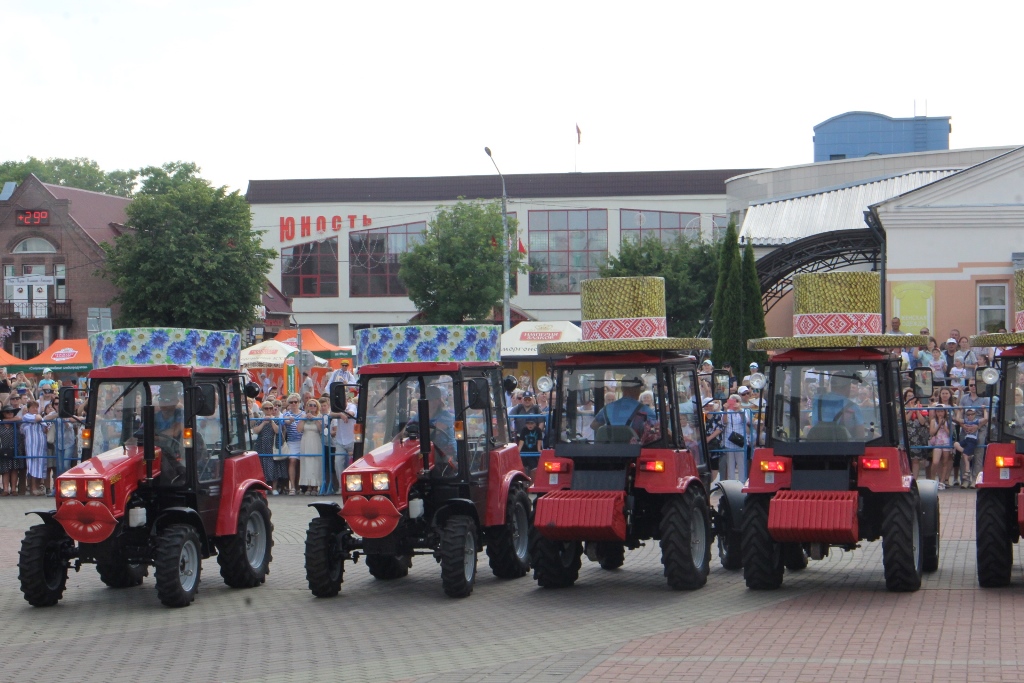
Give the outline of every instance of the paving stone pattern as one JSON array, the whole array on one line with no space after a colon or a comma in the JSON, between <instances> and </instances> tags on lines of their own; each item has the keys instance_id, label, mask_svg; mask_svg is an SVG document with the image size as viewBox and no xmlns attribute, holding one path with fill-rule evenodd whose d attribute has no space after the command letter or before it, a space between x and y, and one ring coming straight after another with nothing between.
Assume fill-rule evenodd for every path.
<instances>
[{"instance_id":1,"label":"paving stone pattern","mask_svg":"<svg viewBox=\"0 0 1024 683\"><path fill-rule=\"evenodd\" d=\"M347 566L341 595L332 599L313 599L305 583L303 556L305 528L313 514L305 497L273 497L271 503L275 528L274 560L266 586L238 591L224 586L215 558L204 562L201 590L193 606L175 611L159 605L151 576L140 587L113 591L102 585L92 565L72 574L63 601L55 608L33 609L23 600L17 581L17 551L24 531L35 521L22 513L51 502L40 498L3 498L0 507L0 681L206 682L427 681L762 681L1022 681L1024 673L1024 585L1017 566L1011 588L981 591L975 582L974 491L943 492L940 571L925 577L921 592L895 595L884 591L880 543L868 543L853 553L838 552L798 573L787 573L781 590L769 592L747 591L740 572L724 571L715 557L707 586L695 592L673 592L665 585L657 542L627 554L625 567L611 573L585 561L578 584L567 590L541 590L530 577L508 582L494 578L481 552L479 580L472 597L451 601L441 591L439 568L431 557L417 557L408 578L389 582L372 580L362 563Z\"/></svg>"}]
</instances>

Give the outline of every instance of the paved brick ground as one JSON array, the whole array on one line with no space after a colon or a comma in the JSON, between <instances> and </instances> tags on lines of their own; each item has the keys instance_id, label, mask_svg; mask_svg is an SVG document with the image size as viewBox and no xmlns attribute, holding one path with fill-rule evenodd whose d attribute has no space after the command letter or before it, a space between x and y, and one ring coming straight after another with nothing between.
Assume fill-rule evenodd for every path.
<instances>
[{"instance_id":1,"label":"paved brick ground","mask_svg":"<svg viewBox=\"0 0 1024 683\"><path fill-rule=\"evenodd\" d=\"M23 532L33 521L22 512L46 503L40 498L4 498L0 506L0 681L325 681L617 681L621 680L838 681L1024 681L1024 658L1015 643L1024 643L1024 587L1018 567L1010 589L982 591L976 587L973 536L974 492L954 490L942 494L942 551L939 571L925 577L923 590L911 595L888 594L883 587L880 543L870 543L854 553L838 553L786 578L780 591L757 593L745 590L741 573L724 571L715 559L707 587L691 593L674 593L665 587L656 543L628 554L624 569L608 573L586 562L576 587L558 591L539 590L531 578L503 582L491 576L483 553L477 588L468 600L449 600L441 592L438 567L430 558L418 557L408 578L393 582L373 581L362 564L348 565L342 595L330 600L314 600L305 584L302 554L305 528L311 516L303 498L272 498L276 542L271 576L262 588L239 592L223 586L215 559L205 563L201 593L193 606L182 610L164 609L157 601L151 577L139 589L105 589L91 566L71 576L64 600L54 609L33 609L22 600L17 581L17 549Z\"/></svg>"}]
</instances>

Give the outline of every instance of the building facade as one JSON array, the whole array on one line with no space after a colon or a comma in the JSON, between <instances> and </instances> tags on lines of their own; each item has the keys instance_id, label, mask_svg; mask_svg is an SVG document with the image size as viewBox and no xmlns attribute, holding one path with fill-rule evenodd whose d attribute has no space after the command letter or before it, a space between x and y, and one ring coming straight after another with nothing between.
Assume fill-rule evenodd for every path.
<instances>
[{"instance_id":1,"label":"building facade","mask_svg":"<svg viewBox=\"0 0 1024 683\"><path fill-rule=\"evenodd\" d=\"M296 320L328 341L344 345L352 343L354 332L362 327L401 324L413 318L417 312L398 277L399 257L420 239L439 206L452 206L460 199L489 201L501 197L501 179L497 175L453 177L251 181L246 196L252 208L254 229L261 231L264 244L281 255L269 279L291 298ZM726 227L725 180L746 170L729 170L602 173L530 174L505 176L509 217L517 219L519 237L532 271L517 276L511 302L520 319L579 321L579 282L598 276L598 270L625 240L654 238L673 241L677 236L712 239Z\"/></svg>"},{"instance_id":2,"label":"building facade","mask_svg":"<svg viewBox=\"0 0 1024 683\"><path fill-rule=\"evenodd\" d=\"M835 116L815 126L813 140L815 162L864 157L872 155L883 155L943 150L949 149L950 117L915 116L910 118L894 118L871 112L854 111Z\"/></svg>"}]
</instances>

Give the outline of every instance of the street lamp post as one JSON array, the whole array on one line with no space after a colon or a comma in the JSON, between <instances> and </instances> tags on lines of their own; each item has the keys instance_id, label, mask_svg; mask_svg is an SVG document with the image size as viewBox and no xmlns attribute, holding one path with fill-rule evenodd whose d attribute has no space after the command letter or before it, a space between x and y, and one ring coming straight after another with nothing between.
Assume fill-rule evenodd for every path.
<instances>
[{"instance_id":1,"label":"street lamp post","mask_svg":"<svg viewBox=\"0 0 1024 683\"><path fill-rule=\"evenodd\" d=\"M505 246L503 250L503 331L510 329L510 290L509 286L510 274L510 259L508 239L507 208L507 196L504 178L493 157L490 148L485 146L485 152L491 160L501 180L502 186L502 217L503 239Z\"/></svg>"}]
</instances>

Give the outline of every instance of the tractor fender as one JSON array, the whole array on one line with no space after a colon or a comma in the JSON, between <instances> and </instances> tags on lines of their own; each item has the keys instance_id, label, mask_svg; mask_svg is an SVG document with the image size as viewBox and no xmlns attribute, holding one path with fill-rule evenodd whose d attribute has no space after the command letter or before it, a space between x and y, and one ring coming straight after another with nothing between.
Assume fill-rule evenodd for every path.
<instances>
[{"instance_id":1,"label":"tractor fender","mask_svg":"<svg viewBox=\"0 0 1024 683\"><path fill-rule=\"evenodd\" d=\"M204 551L207 556L212 553L213 547L199 514L195 509L188 507L171 507L161 510L154 520L150 529L150 535L155 536L168 526L174 524L183 524L193 527L200 536Z\"/></svg>"},{"instance_id":2,"label":"tractor fender","mask_svg":"<svg viewBox=\"0 0 1024 683\"><path fill-rule=\"evenodd\" d=\"M920 480L916 481L922 512L921 533L922 538L929 538L938 534L938 515L939 507L938 482L934 480Z\"/></svg>"},{"instance_id":3,"label":"tractor fender","mask_svg":"<svg viewBox=\"0 0 1024 683\"><path fill-rule=\"evenodd\" d=\"M308 507L315 508L320 518L335 518L342 522L344 520L340 517L342 506L335 502L331 501L320 501L308 504Z\"/></svg>"},{"instance_id":4,"label":"tractor fender","mask_svg":"<svg viewBox=\"0 0 1024 683\"><path fill-rule=\"evenodd\" d=\"M497 526L506 524L506 504L509 492L514 485L521 482L527 490L531 483L529 478L521 471L510 471L505 473L493 490L489 490L488 494L484 526Z\"/></svg>"},{"instance_id":5,"label":"tractor fender","mask_svg":"<svg viewBox=\"0 0 1024 683\"><path fill-rule=\"evenodd\" d=\"M461 514L471 516L479 529L480 522L475 504L470 499L454 498L449 500L434 514L433 523L437 528L442 528L450 517L456 514Z\"/></svg>"},{"instance_id":6,"label":"tractor fender","mask_svg":"<svg viewBox=\"0 0 1024 683\"><path fill-rule=\"evenodd\" d=\"M721 502L728 510L734 527L731 531L735 531L740 528L746 499L746 495L743 491L743 486L742 482L735 480L719 480L712 488L712 493L716 490L721 492Z\"/></svg>"},{"instance_id":7,"label":"tractor fender","mask_svg":"<svg viewBox=\"0 0 1024 683\"><path fill-rule=\"evenodd\" d=\"M56 529L60 529L61 533L65 533L62 525L58 521L53 518L57 511L54 510L31 510L24 513L26 516L34 514L39 516L45 525Z\"/></svg>"},{"instance_id":8,"label":"tractor fender","mask_svg":"<svg viewBox=\"0 0 1024 683\"><path fill-rule=\"evenodd\" d=\"M215 536L229 536L237 534L238 514L243 498L251 489L262 491L264 496L272 488L260 479L247 478L230 487L225 486L222 491L215 532Z\"/></svg>"}]
</instances>

